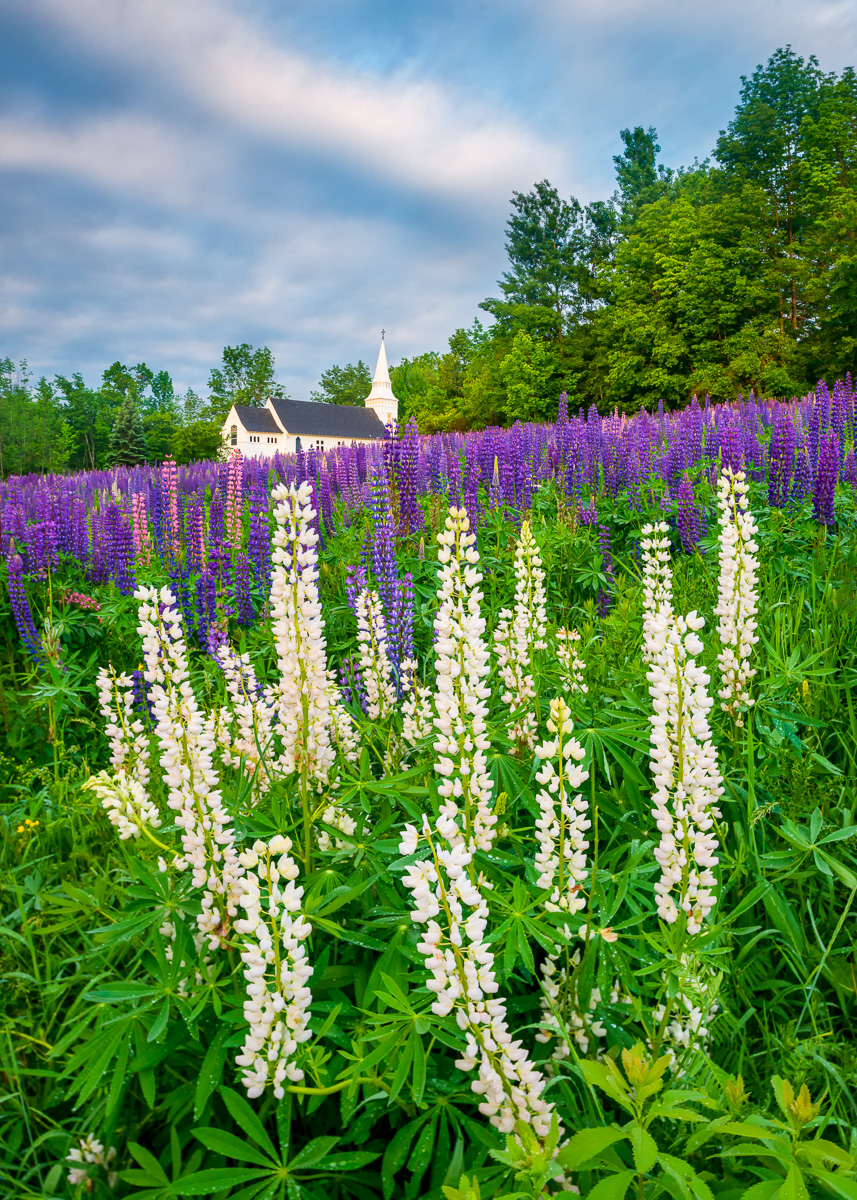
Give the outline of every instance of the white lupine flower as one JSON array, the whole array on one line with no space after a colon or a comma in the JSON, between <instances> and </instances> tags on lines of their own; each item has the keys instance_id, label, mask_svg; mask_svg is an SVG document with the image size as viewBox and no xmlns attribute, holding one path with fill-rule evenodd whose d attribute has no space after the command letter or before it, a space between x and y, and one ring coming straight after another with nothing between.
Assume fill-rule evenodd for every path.
<instances>
[{"instance_id":1,"label":"white lupine flower","mask_svg":"<svg viewBox=\"0 0 857 1200\"><path fill-rule=\"evenodd\" d=\"M551 1056L552 1063L569 1058L571 1051L568 1039L569 1033L583 1056L589 1053L592 1039L603 1039L607 1032L603 1023L596 1018L595 1013L602 999L600 990L596 987L591 992L586 1014L582 1016L574 1002L576 991L573 980L575 969L580 963L580 951L576 950L569 960L568 968L559 965L559 956L548 956L542 966L542 985L544 994L541 1001L542 1017L535 1040L544 1045L557 1040Z\"/></svg>"},{"instance_id":2,"label":"white lupine flower","mask_svg":"<svg viewBox=\"0 0 857 1200\"><path fill-rule=\"evenodd\" d=\"M150 773L148 763L150 751L149 739L142 721L133 717L133 680L125 672L117 675L111 663L106 667L98 668L97 683L99 706L105 725L105 732L111 747L110 761L117 775L123 775L136 779L144 788L148 785Z\"/></svg>"},{"instance_id":3,"label":"white lupine flower","mask_svg":"<svg viewBox=\"0 0 857 1200\"><path fill-rule=\"evenodd\" d=\"M696 634L705 621L693 611L683 618L664 605L655 613L646 613L644 645L650 666L647 676L654 711L650 719L654 817L662 838L654 854L663 872L654 889L660 918L671 923L677 919L679 908L687 914L687 932L698 933L715 904L716 880L712 868L718 865L714 818L721 816L716 804L723 789L708 720L713 702L708 693L709 676L694 660L703 648Z\"/></svg>"},{"instance_id":4,"label":"white lupine flower","mask_svg":"<svg viewBox=\"0 0 857 1200\"><path fill-rule=\"evenodd\" d=\"M648 640L652 627L652 623L663 608L672 611L672 573L670 563L669 527L665 522L643 525L640 545L642 553L643 567L643 619L644 641L642 657L645 662L651 661Z\"/></svg>"},{"instance_id":5,"label":"white lupine flower","mask_svg":"<svg viewBox=\"0 0 857 1200\"><path fill-rule=\"evenodd\" d=\"M159 809L138 779L133 776L120 773L112 776L107 771L101 771L83 784L83 789L95 792L111 823L116 826L121 840L139 839L144 825L157 828L162 824Z\"/></svg>"},{"instance_id":6,"label":"white lupine flower","mask_svg":"<svg viewBox=\"0 0 857 1200\"><path fill-rule=\"evenodd\" d=\"M112 1189L118 1180L118 1173L109 1168L116 1156L116 1148L111 1146L106 1152L103 1144L91 1134L80 1140L77 1147L71 1147L65 1161L74 1164L68 1172L67 1181L73 1186L84 1184L89 1180L89 1166L96 1165L104 1167L107 1173L107 1184ZM92 1188L91 1181L88 1189Z\"/></svg>"},{"instance_id":7,"label":"white lupine flower","mask_svg":"<svg viewBox=\"0 0 857 1200\"><path fill-rule=\"evenodd\" d=\"M304 481L299 487L279 485L273 490L275 523L273 561L274 565L270 598L273 631L280 673L279 694L279 730L281 737L280 767L285 774L301 773L323 785L335 760L335 752L331 742L332 717L326 663L326 647L318 584L317 534L310 523L315 516L310 483Z\"/></svg>"},{"instance_id":8,"label":"white lupine flower","mask_svg":"<svg viewBox=\"0 0 857 1200\"><path fill-rule=\"evenodd\" d=\"M224 739L218 738L225 747L222 757L225 765L241 769L253 784L252 795L256 801L268 790L276 771L272 749L273 732L277 702L274 690L260 686L248 654L239 655L230 643L226 642L217 647L217 658L222 670L231 704L225 713L221 710ZM227 729L226 718L234 728Z\"/></svg>"},{"instance_id":9,"label":"white lupine flower","mask_svg":"<svg viewBox=\"0 0 857 1200\"><path fill-rule=\"evenodd\" d=\"M758 605L758 544L755 540L758 528L748 506L749 487L743 471L734 474L727 468L722 471L718 484L718 504L720 512L720 561L718 599L714 614L719 617L718 634L723 649L718 656L722 686L718 692L723 710L729 712L739 726L743 725L742 711L755 703L748 690L750 681L757 672L749 665L753 647L759 640L756 634Z\"/></svg>"},{"instance_id":10,"label":"white lupine flower","mask_svg":"<svg viewBox=\"0 0 857 1200\"><path fill-rule=\"evenodd\" d=\"M578 765L586 752L572 735L573 723L569 706L559 697L551 701L547 730L555 736L534 748L539 765L535 778L542 786L536 797L540 810L535 832L539 848L535 858L538 887L551 891L544 907L549 911L574 914L587 907L583 886L587 871L586 854L589 844L584 835L591 826L587 803L578 790L589 775ZM589 1035L604 1037L603 1028L577 1011L573 967L579 959L579 955L566 967L559 967L560 955L547 955L542 965L542 1032L536 1039L547 1043L558 1034L554 1009L558 1011L585 1054L589 1048ZM561 1037L551 1057L556 1062L570 1053L565 1039ZM589 1007L592 1012L601 998L595 989ZM572 936L569 927L565 926L566 937Z\"/></svg>"},{"instance_id":11,"label":"white lupine flower","mask_svg":"<svg viewBox=\"0 0 857 1200\"><path fill-rule=\"evenodd\" d=\"M519 748L532 748L535 737L536 720L532 708L535 692L533 673L534 653L546 647L546 596L544 584L545 575L539 549L535 541L529 521L523 521L515 555L516 594L514 611L502 609L498 616L494 637L499 672L505 688L501 698L511 709L515 719L509 729L509 735Z\"/></svg>"},{"instance_id":12,"label":"white lupine flower","mask_svg":"<svg viewBox=\"0 0 857 1200\"><path fill-rule=\"evenodd\" d=\"M558 628L556 632L556 654L561 670L564 682L569 693L573 694L577 693L584 694L588 693L588 687L584 681L585 663L578 653L577 644L581 642L581 635L577 629Z\"/></svg>"},{"instance_id":13,"label":"white lupine flower","mask_svg":"<svg viewBox=\"0 0 857 1200\"><path fill-rule=\"evenodd\" d=\"M660 1005L653 1011L653 1019L658 1029L666 1016L668 1022L663 1027L663 1052L668 1055L673 1073L680 1078L685 1074L688 1059L692 1059L694 1051L708 1052L709 1027L720 1007L716 1002L721 980L720 975L691 961L686 955L680 959L679 986L668 1013L666 1003Z\"/></svg>"},{"instance_id":14,"label":"white lupine flower","mask_svg":"<svg viewBox=\"0 0 857 1200\"><path fill-rule=\"evenodd\" d=\"M240 856L244 875L240 903L244 914L234 922L235 931L244 938L241 951L247 995L244 1004L244 1015L249 1027L241 1053L236 1058L236 1064L242 1068L242 1081L250 1098L259 1097L270 1084L277 1099L285 1095L285 1081L300 1082L304 1072L293 1061L299 1045L312 1037L308 1025L312 995L307 983L312 973L304 943L312 928L300 911L304 888L295 884L299 871L290 853L292 840L279 834L268 842L258 841Z\"/></svg>"},{"instance_id":15,"label":"white lupine flower","mask_svg":"<svg viewBox=\"0 0 857 1200\"><path fill-rule=\"evenodd\" d=\"M168 793L168 805L175 813L175 824L180 828L183 853L174 864L180 869L191 868L194 887L204 889L201 914L196 918L200 931L208 935L211 948L220 946L230 918L236 915L242 869L238 861L231 816L224 807L219 777L213 764L218 740L213 721L201 710L190 683L188 659L180 612L170 588L139 587L135 595L139 603L139 631L143 642L144 676L149 684L156 734L160 746L163 777Z\"/></svg>"},{"instance_id":16,"label":"white lupine flower","mask_svg":"<svg viewBox=\"0 0 857 1200\"><path fill-rule=\"evenodd\" d=\"M534 753L539 762L536 779L542 786L536 797L540 810L535 834L539 849L534 861L538 874L537 885L552 892L546 903L547 910L574 913L582 910L587 903L581 888L587 871L585 853L589 844L584 835L592 824L587 817L588 806L578 790L589 774L578 765L584 756L584 749L572 735L573 723L570 710L562 697L550 701L550 716L547 725L554 738L537 746Z\"/></svg>"},{"instance_id":17,"label":"white lupine flower","mask_svg":"<svg viewBox=\"0 0 857 1200\"><path fill-rule=\"evenodd\" d=\"M481 573L474 568L479 559L466 510L451 507L444 529L438 534L440 571L438 592L439 608L434 622L436 679L435 703L435 770L443 777L438 790L443 799L437 831L452 844L465 843L470 850L491 848L497 818L492 811L492 786L486 756L490 743L487 735L489 654L485 639L485 621L481 614Z\"/></svg>"},{"instance_id":18,"label":"white lupine flower","mask_svg":"<svg viewBox=\"0 0 857 1200\"><path fill-rule=\"evenodd\" d=\"M353 765L358 762L360 754L360 737L358 725L343 704L341 691L336 681L334 672L329 669L328 674L330 711L332 719L331 731L334 743L343 761Z\"/></svg>"},{"instance_id":19,"label":"white lupine flower","mask_svg":"<svg viewBox=\"0 0 857 1200\"><path fill-rule=\"evenodd\" d=\"M387 650L387 629L380 598L375 589L363 588L357 596L355 605L359 659L367 701L367 714L371 720L383 720L394 710L397 698L392 664Z\"/></svg>"},{"instance_id":20,"label":"white lupine flower","mask_svg":"<svg viewBox=\"0 0 857 1200\"><path fill-rule=\"evenodd\" d=\"M491 849L496 818L490 808L491 786L485 755L490 746L486 732L488 655L480 609L478 558L466 511L451 507L445 529L438 535L440 564L439 609L436 621L436 769L443 779L439 789L444 799L433 831L426 816L421 831L406 825L399 847L402 855L412 855L424 841L432 856L409 867L402 881L414 897L413 921L425 927L419 945L431 977L426 985L437 995L431 1010L438 1016L454 1015L466 1039L465 1055L455 1063L463 1071L479 1071L471 1087L482 1099L478 1109L504 1134L513 1131L516 1120L528 1121L540 1137L549 1133L553 1106L542 1097L545 1083L519 1040L513 1040L507 1026L505 1001L499 997L492 952L485 941L489 911L471 863L476 848Z\"/></svg>"},{"instance_id":21,"label":"white lupine flower","mask_svg":"<svg viewBox=\"0 0 857 1200\"><path fill-rule=\"evenodd\" d=\"M402 881L411 892L415 906L410 919L424 927L418 946L430 975L426 986L437 996L431 1007L434 1014L441 1017L453 1014L466 1040L465 1052L455 1065L467 1073L477 1067L478 1077L470 1086L482 1099L478 1109L501 1133L510 1133L519 1119L531 1124L538 1135L544 1137L550 1129L553 1106L541 1096L546 1081L532 1063L520 1040L513 1040L507 1024L505 1002L498 994L493 953L485 941L489 912L478 882L472 879L472 856L462 837L441 833L443 818L439 819L433 833L425 817L422 832L406 825L399 848L402 855L412 855L423 841L430 849L431 857L410 866Z\"/></svg>"},{"instance_id":22,"label":"white lupine flower","mask_svg":"<svg viewBox=\"0 0 857 1200\"><path fill-rule=\"evenodd\" d=\"M402 735L408 745L413 746L431 733L433 726L432 690L418 680L416 673L418 665L414 659L403 659L401 663L401 673L403 688L403 695L401 706L403 716Z\"/></svg>"}]
</instances>

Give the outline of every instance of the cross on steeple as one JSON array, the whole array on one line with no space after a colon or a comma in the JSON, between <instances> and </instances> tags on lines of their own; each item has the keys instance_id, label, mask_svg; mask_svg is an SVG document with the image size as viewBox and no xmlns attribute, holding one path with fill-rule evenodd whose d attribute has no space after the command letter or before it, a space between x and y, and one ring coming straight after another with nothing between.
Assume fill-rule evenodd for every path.
<instances>
[{"instance_id":1,"label":"cross on steeple","mask_svg":"<svg viewBox=\"0 0 857 1200\"><path fill-rule=\"evenodd\" d=\"M382 328L381 335L382 341L384 340L385 336L385 329Z\"/></svg>"}]
</instances>

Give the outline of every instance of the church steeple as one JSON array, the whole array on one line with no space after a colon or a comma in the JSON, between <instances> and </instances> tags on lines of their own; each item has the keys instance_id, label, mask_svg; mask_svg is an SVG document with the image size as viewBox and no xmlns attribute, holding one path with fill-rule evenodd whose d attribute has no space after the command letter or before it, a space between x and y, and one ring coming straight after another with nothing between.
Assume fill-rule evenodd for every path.
<instances>
[{"instance_id":1,"label":"church steeple","mask_svg":"<svg viewBox=\"0 0 857 1200\"><path fill-rule=\"evenodd\" d=\"M393 392L387 362L384 336L386 331L382 330L380 347L370 393L364 402L366 407L374 409L382 423L386 424L391 420L398 420L398 401Z\"/></svg>"}]
</instances>

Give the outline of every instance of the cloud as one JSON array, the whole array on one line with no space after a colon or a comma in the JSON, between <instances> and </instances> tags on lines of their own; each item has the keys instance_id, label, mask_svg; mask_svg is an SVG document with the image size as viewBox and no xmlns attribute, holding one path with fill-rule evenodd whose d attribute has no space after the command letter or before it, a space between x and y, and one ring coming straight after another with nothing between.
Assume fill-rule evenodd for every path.
<instances>
[{"instance_id":1,"label":"cloud","mask_svg":"<svg viewBox=\"0 0 857 1200\"><path fill-rule=\"evenodd\" d=\"M394 357L443 348L453 328L470 324L505 266L504 227L511 192L545 178L585 201L611 194L620 127L656 124L666 162L675 166L709 154L738 97L739 77L789 41L801 55L818 52L823 69L842 69L857 52L857 0L719 0L616 0L472 1L434 0L428 5L375 0L109 0L0 0L0 271L0 356L27 357L38 373L81 371L91 381L115 358L168 368L181 385L201 389L224 344L270 344L292 394L303 399L330 363L372 359L382 324Z\"/></svg>"},{"instance_id":2,"label":"cloud","mask_svg":"<svg viewBox=\"0 0 857 1200\"><path fill-rule=\"evenodd\" d=\"M402 69L383 76L303 54L265 38L249 20L214 0L122 0L107 6L100 0L32 0L33 4L89 50L150 74L186 110L175 115L187 117L187 106L225 125L227 131L326 156L372 176L377 181L458 200L490 201L538 173L559 169L563 157L556 143L542 136L518 114L500 111L463 88L440 84Z\"/></svg>"}]
</instances>

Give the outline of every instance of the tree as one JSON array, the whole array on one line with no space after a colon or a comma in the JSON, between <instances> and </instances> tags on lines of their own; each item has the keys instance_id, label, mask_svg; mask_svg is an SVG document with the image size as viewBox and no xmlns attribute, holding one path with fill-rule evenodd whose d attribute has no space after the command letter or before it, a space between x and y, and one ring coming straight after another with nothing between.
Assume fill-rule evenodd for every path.
<instances>
[{"instance_id":1,"label":"tree","mask_svg":"<svg viewBox=\"0 0 857 1200\"><path fill-rule=\"evenodd\" d=\"M141 415L134 395L130 391L125 397L117 413L110 437L109 450L110 465L125 465L134 466L146 462L149 456L149 450L146 442Z\"/></svg>"},{"instance_id":2,"label":"tree","mask_svg":"<svg viewBox=\"0 0 857 1200\"><path fill-rule=\"evenodd\" d=\"M625 148L624 154L613 157L618 187L618 201L623 218L627 221L633 221L642 206L653 202L666 193L673 175L672 171L656 162L661 148L657 141L657 133L653 126L645 130L640 125L631 130L626 128L619 132Z\"/></svg>"},{"instance_id":3,"label":"tree","mask_svg":"<svg viewBox=\"0 0 857 1200\"><path fill-rule=\"evenodd\" d=\"M362 407L371 390L372 381L368 366L361 360L355 365L348 363L345 367L334 365L322 374L318 391L310 392L310 399L315 402L319 402Z\"/></svg>"},{"instance_id":4,"label":"tree","mask_svg":"<svg viewBox=\"0 0 857 1200\"><path fill-rule=\"evenodd\" d=\"M268 397L287 398L286 390L274 379L274 356L268 347L255 348L245 343L238 346L224 348L221 367L212 369L209 378L210 403L213 414L222 421L232 404L264 407Z\"/></svg>"},{"instance_id":5,"label":"tree","mask_svg":"<svg viewBox=\"0 0 857 1200\"><path fill-rule=\"evenodd\" d=\"M172 443L172 453L176 463L186 463L197 461L218 460L224 456L224 444L221 434L221 425L216 422L198 419L183 423L173 434Z\"/></svg>"},{"instance_id":6,"label":"tree","mask_svg":"<svg viewBox=\"0 0 857 1200\"><path fill-rule=\"evenodd\" d=\"M743 77L739 104L727 130L720 133L715 152L718 161L734 178L736 184L759 188L768 200L769 256L776 269L779 298L779 319L781 330L788 324L796 337L806 316L802 297L804 273L801 269L799 247L805 232L807 219L802 138L803 121L817 117L824 78L813 55L805 62L788 47L778 49L764 66L758 66L750 78Z\"/></svg>"},{"instance_id":7,"label":"tree","mask_svg":"<svg viewBox=\"0 0 857 1200\"><path fill-rule=\"evenodd\" d=\"M94 469L102 464L106 459L112 420L111 407L102 391L88 388L84 383L80 373L76 373L69 379L60 375L56 376L55 383L61 395L60 403L63 413L74 436L74 448L69 465L74 469Z\"/></svg>"},{"instance_id":8,"label":"tree","mask_svg":"<svg viewBox=\"0 0 857 1200\"><path fill-rule=\"evenodd\" d=\"M558 399L548 385L554 368L544 342L520 330L515 336L510 350L500 363L500 373L506 388L505 414L510 423L517 421L535 421L549 419Z\"/></svg>"},{"instance_id":9,"label":"tree","mask_svg":"<svg viewBox=\"0 0 857 1200\"><path fill-rule=\"evenodd\" d=\"M547 180L543 180L529 193L514 192L512 202L513 214L507 223L506 249L511 269L504 273L499 283L505 299L486 299L479 306L500 320L514 318L517 305L542 312L538 314L554 340L561 344L569 315L578 313L584 301L585 283L588 273L586 263L587 240L583 208L576 199L563 200Z\"/></svg>"}]
</instances>

